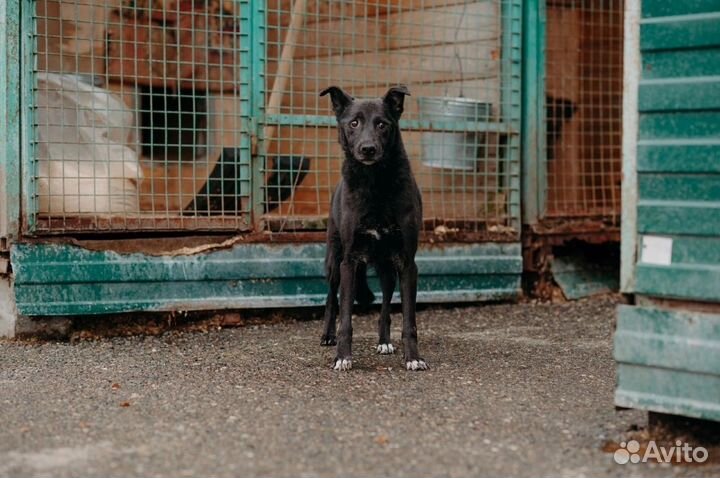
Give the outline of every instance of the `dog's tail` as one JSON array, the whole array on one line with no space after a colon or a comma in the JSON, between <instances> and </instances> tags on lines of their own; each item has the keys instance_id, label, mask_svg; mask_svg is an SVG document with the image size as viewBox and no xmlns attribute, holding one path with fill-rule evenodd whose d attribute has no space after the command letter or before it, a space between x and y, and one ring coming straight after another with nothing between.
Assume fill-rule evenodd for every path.
<instances>
[{"instance_id":1,"label":"dog's tail","mask_svg":"<svg viewBox=\"0 0 720 478\"><path fill-rule=\"evenodd\" d=\"M375 296L368 286L367 277L367 268L364 263L360 263L356 269L355 286L356 293L355 295L355 299L358 305L362 308L367 308L374 302Z\"/></svg>"}]
</instances>

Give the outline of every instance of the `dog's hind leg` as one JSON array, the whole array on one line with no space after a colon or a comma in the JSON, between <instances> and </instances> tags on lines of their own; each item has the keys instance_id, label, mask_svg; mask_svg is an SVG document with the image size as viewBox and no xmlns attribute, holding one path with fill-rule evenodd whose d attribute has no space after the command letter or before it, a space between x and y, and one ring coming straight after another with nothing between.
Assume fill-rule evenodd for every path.
<instances>
[{"instance_id":1,"label":"dog's hind leg","mask_svg":"<svg viewBox=\"0 0 720 478\"><path fill-rule=\"evenodd\" d=\"M394 348L390 339L390 327L391 323L390 312L392 296L395 288L396 278L396 271L394 265L389 262L376 264L376 270L380 281L382 292L382 305L378 325L379 339L377 349L378 354L390 354L394 353Z\"/></svg>"},{"instance_id":2,"label":"dog's hind leg","mask_svg":"<svg viewBox=\"0 0 720 478\"><path fill-rule=\"evenodd\" d=\"M414 260L410 259L407 263L403 264L400 271L400 284L402 305L403 319L402 335L404 351L404 355L407 370L424 370L428 368L427 363L419 355L418 348L416 319L415 315L417 287L417 267Z\"/></svg>"},{"instance_id":3,"label":"dog's hind leg","mask_svg":"<svg viewBox=\"0 0 720 478\"><path fill-rule=\"evenodd\" d=\"M355 300L360 308L361 309L367 310L374 301L375 299L374 293L370 289L367 280L367 265L363 262L359 262L357 266L355 280Z\"/></svg>"}]
</instances>

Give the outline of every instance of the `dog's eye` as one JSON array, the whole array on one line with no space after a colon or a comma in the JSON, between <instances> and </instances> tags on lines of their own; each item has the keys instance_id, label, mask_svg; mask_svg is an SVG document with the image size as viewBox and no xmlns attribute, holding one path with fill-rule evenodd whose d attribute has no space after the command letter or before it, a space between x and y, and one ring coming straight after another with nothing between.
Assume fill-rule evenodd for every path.
<instances>
[{"instance_id":1,"label":"dog's eye","mask_svg":"<svg viewBox=\"0 0 720 478\"><path fill-rule=\"evenodd\" d=\"M349 124L351 128L357 128L359 125L359 120L356 119L352 121Z\"/></svg>"},{"instance_id":2,"label":"dog's eye","mask_svg":"<svg viewBox=\"0 0 720 478\"><path fill-rule=\"evenodd\" d=\"M387 126L385 122L378 122L377 127L377 128L382 130L383 129Z\"/></svg>"}]
</instances>

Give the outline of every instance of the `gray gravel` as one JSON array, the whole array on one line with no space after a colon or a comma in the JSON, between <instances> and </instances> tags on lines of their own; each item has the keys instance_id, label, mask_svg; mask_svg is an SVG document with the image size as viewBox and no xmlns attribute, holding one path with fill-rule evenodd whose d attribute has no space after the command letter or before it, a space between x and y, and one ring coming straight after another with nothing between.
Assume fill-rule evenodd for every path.
<instances>
[{"instance_id":1,"label":"gray gravel","mask_svg":"<svg viewBox=\"0 0 720 478\"><path fill-rule=\"evenodd\" d=\"M170 332L160 336L104 339L77 343L46 343L0 342L0 476L359 476L613 476L720 475L719 466L658 468L647 465L618 465L601 449L607 440L620 440L629 426L646 424L646 415L637 411L616 411L613 406L614 368L611 346L615 304L611 296L558 305L519 304L425 309L418 314L421 352L432 367L428 372L406 372L400 355L375 355L377 312L355 318L354 368L349 374L330 370L334 350L318 347L321 322L289 320L281 323L195 333ZM393 315L393 339L398 346L400 316Z\"/></svg>"}]
</instances>

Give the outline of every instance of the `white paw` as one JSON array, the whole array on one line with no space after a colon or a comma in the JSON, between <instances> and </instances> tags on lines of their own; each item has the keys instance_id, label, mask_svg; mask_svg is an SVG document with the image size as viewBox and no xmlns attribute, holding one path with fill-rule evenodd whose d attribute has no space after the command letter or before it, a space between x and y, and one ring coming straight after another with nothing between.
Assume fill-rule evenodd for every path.
<instances>
[{"instance_id":1,"label":"white paw","mask_svg":"<svg viewBox=\"0 0 720 478\"><path fill-rule=\"evenodd\" d=\"M336 359L334 367L333 366L334 370L342 370L346 371L351 369L352 367L352 360L348 358L349 359Z\"/></svg>"},{"instance_id":2,"label":"white paw","mask_svg":"<svg viewBox=\"0 0 720 478\"><path fill-rule=\"evenodd\" d=\"M388 344L379 344L377 347L377 353L380 354L393 354L395 350L393 345L390 343L386 343Z\"/></svg>"},{"instance_id":3,"label":"white paw","mask_svg":"<svg viewBox=\"0 0 720 478\"><path fill-rule=\"evenodd\" d=\"M424 360L420 359L416 360L408 361L406 363L407 370L417 371L418 370L426 370L429 368L427 364Z\"/></svg>"}]
</instances>

